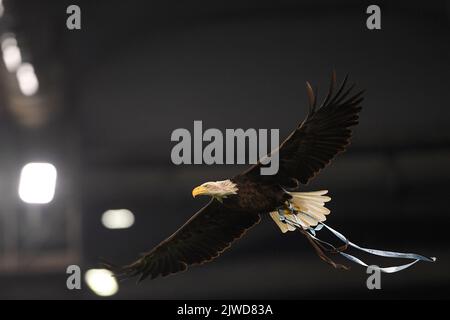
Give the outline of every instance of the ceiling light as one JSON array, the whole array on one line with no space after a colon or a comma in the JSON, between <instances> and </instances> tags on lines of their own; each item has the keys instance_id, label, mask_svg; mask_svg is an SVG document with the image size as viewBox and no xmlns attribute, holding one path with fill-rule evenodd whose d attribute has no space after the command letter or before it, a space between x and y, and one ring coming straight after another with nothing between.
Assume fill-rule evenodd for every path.
<instances>
[{"instance_id":1,"label":"ceiling light","mask_svg":"<svg viewBox=\"0 0 450 320\"><path fill-rule=\"evenodd\" d=\"M89 269L85 274L85 280L89 288L96 294L100 296L111 296L118 292L118 284L111 271L104 269Z\"/></svg>"},{"instance_id":2,"label":"ceiling light","mask_svg":"<svg viewBox=\"0 0 450 320\"><path fill-rule=\"evenodd\" d=\"M1 44L3 56L3 58L5 65L9 72L13 72L17 70L17 68L21 65L22 61L21 51L17 45L17 40L12 36L8 36L3 40Z\"/></svg>"},{"instance_id":3,"label":"ceiling light","mask_svg":"<svg viewBox=\"0 0 450 320\"><path fill-rule=\"evenodd\" d=\"M130 210L124 209L118 209L114 210L108 210L104 212L101 218L102 223L106 228L111 229L123 229L131 227L134 223L135 218L133 214Z\"/></svg>"},{"instance_id":4,"label":"ceiling light","mask_svg":"<svg viewBox=\"0 0 450 320\"><path fill-rule=\"evenodd\" d=\"M51 202L54 196L56 183L57 173L56 169L51 163L28 163L22 168L20 177L18 193L20 198L27 203L45 204Z\"/></svg>"},{"instance_id":5,"label":"ceiling light","mask_svg":"<svg viewBox=\"0 0 450 320\"><path fill-rule=\"evenodd\" d=\"M36 93L39 87L39 83L35 73L34 68L31 64L27 63L24 63L20 65L20 66L17 70L17 79L19 83L19 87L22 93L27 96L30 96Z\"/></svg>"}]
</instances>

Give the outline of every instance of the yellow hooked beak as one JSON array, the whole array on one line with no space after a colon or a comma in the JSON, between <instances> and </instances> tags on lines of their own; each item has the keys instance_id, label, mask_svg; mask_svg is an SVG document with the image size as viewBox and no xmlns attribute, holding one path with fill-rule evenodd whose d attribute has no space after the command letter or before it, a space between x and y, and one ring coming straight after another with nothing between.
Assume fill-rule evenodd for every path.
<instances>
[{"instance_id":1,"label":"yellow hooked beak","mask_svg":"<svg viewBox=\"0 0 450 320\"><path fill-rule=\"evenodd\" d=\"M209 193L207 192L209 192L207 188L202 186L199 186L195 188L192 191L192 195L194 198L198 195L204 195Z\"/></svg>"}]
</instances>

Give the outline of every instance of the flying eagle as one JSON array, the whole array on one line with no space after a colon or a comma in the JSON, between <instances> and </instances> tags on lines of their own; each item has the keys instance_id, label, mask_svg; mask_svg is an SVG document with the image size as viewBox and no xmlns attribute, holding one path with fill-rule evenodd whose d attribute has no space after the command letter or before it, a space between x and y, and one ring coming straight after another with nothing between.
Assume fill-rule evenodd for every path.
<instances>
[{"instance_id":1,"label":"flying eagle","mask_svg":"<svg viewBox=\"0 0 450 320\"><path fill-rule=\"evenodd\" d=\"M322 103L318 105L317 94L307 81L306 86L309 103L309 111L306 117L274 152L279 152L280 165L278 173L274 175L261 175L260 171L263 161L257 163L244 172L224 181L206 182L192 190L193 197L204 195L211 196L210 202L196 213L178 230L136 261L123 267L118 267L106 264L117 276L126 278L135 277L140 281L148 277L152 279L186 270L188 266L201 264L211 261L227 249L248 230L259 222L261 214L270 214L283 233L295 229L281 220L279 216L294 217L304 231L325 220L330 211L323 205L332 198L326 196L327 191L303 192L298 191L300 184L306 184L339 153L344 151L349 144L352 133L351 128L357 124L361 107L363 91L352 93L355 85L347 86L348 75L337 89L336 85L336 76L333 71L329 90ZM308 232L303 232L322 259L336 267L341 267L326 256L322 247Z\"/></svg>"}]
</instances>

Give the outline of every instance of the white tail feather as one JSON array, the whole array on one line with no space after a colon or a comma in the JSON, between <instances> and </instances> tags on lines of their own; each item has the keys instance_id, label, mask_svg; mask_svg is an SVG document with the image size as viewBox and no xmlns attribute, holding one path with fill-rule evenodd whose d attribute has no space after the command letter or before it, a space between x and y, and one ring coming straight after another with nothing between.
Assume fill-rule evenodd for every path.
<instances>
[{"instance_id":1,"label":"white tail feather","mask_svg":"<svg viewBox=\"0 0 450 320\"><path fill-rule=\"evenodd\" d=\"M294 209L298 212L295 216L286 209L284 214L286 218L296 221L305 229L316 226L318 223L326 220L326 215L330 214L330 210L324 204L332 199L328 196L324 196L329 192L326 190L319 190L321 191L307 192L288 192L293 197L290 201ZM280 221L279 212L275 211L269 214L284 234L286 231L294 231L295 228L287 224Z\"/></svg>"}]
</instances>

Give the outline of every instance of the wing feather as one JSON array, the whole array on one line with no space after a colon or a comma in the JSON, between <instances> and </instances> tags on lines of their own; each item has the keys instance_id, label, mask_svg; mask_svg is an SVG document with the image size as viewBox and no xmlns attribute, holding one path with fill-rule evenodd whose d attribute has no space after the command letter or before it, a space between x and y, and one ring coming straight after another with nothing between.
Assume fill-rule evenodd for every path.
<instances>
[{"instance_id":1,"label":"wing feather","mask_svg":"<svg viewBox=\"0 0 450 320\"><path fill-rule=\"evenodd\" d=\"M242 174L256 177L278 183L282 185L290 185L294 180L305 184L326 166L339 153L344 151L349 144L352 133L351 128L358 124L364 90L353 94L355 84L347 86L349 76L346 76L336 92L336 74L332 72L330 88L322 104L316 109L317 99L317 89L315 93L311 85L307 82L306 89L310 108L307 116L288 137L275 152L279 152L280 166L278 173L273 176L260 176L261 161Z\"/></svg>"},{"instance_id":2,"label":"wing feather","mask_svg":"<svg viewBox=\"0 0 450 320\"><path fill-rule=\"evenodd\" d=\"M139 259L132 263L123 267L118 267L107 264L103 264L108 268L114 272L119 278L130 278L139 276L138 283L148 277L153 279L159 276L164 276L186 270L188 266L208 262L219 256L222 252L229 248L234 241L242 236L247 230L260 221L259 215L242 212L235 212L227 208L222 204L215 200L211 200L208 204L200 210L193 216L179 229L173 234Z\"/></svg>"}]
</instances>

